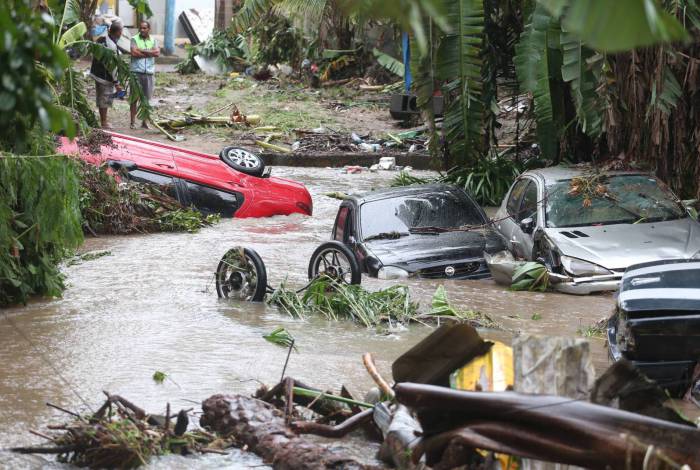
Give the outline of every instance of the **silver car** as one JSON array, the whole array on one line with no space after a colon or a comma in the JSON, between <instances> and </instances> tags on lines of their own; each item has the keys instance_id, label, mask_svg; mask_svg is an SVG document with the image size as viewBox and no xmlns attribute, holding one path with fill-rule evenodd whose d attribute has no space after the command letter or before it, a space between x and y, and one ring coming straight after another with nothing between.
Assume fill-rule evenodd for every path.
<instances>
[{"instance_id":1,"label":"silver car","mask_svg":"<svg viewBox=\"0 0 700 470\"><path fill-rule=\"evenodd\" d=\"M616 290L626 268L630 265L665 259L700 259L700 223L693 219L674 194L657 178L641 172L618 172L592 173L590 169L560 166L524 172L514 183L496 214L496 228L506 239L509 250L517 257L542 262L547 266L556 289L566 293L585 294L598 291Z\"/></svg>"}]
</instances>

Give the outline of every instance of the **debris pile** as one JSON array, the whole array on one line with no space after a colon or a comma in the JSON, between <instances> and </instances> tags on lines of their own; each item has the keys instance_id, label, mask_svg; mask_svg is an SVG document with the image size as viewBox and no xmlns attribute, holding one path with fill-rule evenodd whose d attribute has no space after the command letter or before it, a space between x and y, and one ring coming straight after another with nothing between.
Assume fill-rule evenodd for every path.
<instances>
[{"instance_id":1,"label":"debris pile","mask_svg":"<svg viewBox=\"0 0 700 470\"><path fill-rule=\"evenodd\" d=\"M185 455L199 453L225 453L220 449L232 446L232 441L214 435L204 430L187 431L189 421L188 414L189 410L182 410L171 415L169 403L164 416L150 415L125 398L106 393L107 399L104 403L94 414L85 416L51 405L71 415L74 419L64 425L49 425L50 434L33 431L33 433L51 442L51 447L22 447L11 449L15 452L27 454L56 454L59 462L92 468L135 468L146 464L151 457L167 454Z\"/></svg>"},{"instance_id":2,"label":"debris pile","mask_svg":"<svg viewBox=\"0 0 700 470\"><path fill-rule=\"evenodd\" d=\"M411 131L395 134L387 134L385 138L373 138L368 135L361 136L355 133L343 134L324 128L311 129L313 130L296 129L297 139L292 145L292 151L299 153L359 152L379 153L384 152L399 152L418 153L426 151L426 138L418 131Z\"/></svg>"},{"instance_id":3,"label":"debris pile","mask_svg":"<svg viewBox=\"0 0 700 470\"><path fill-rule=\"evenodd\" d=\"M260 387L254 396L215 394L202 402L201 429L188 431L188 410L180 410L174 423L168 406L164 417L150 415L120 396L112 395L96 413L86 417L64 410L77 418L70 424L49 427L57 436L31 431L51 442L51 446L12 449L24 453L58 454L60 461L93 468L141 466L151 457L164 454L223 453L223 449L234 446L255 452L276 469L312 468L327 469L356 469L385 468L320 440L305 437L309 433L337 440L360 430L364 439L382 442L377 458L387 465L403 469L420 468L446 469L459 467L488 468L495 463L506 469L527 467L530 459L594 468L626 469L633 468L680 469L700 466L697 444L700 430L667 409L659 413L665 397L658 389L640 390L654 385L624 364L617 363L595 383L587 341L564 338L525 336L511 347L482 339L473 327L462 323L440 327L392 363L393 387L379 371L370 352L362 356L363 364L376 387L362 400L355 399L344 385L338 394L314 388L285 375L274 388ZM649 399L642 409L634 394L640 391ZM619 409L586 401L592 388L592 400L608 404L618 403Z\"/></svg>"},{"instance_id":4,"label":"debris pile","mask_svg":"<svg viewBox=\"0 0 700 470\"><path fill-rule=\"evenodd\" d=\"M102 234L120 234L180 231L194 232L205 226L211 225L218 220L218 216L210 215L206 216L194 210L186 208L156 185L144 184L126 181L118 182L112 174L108 173L106 167L98 167L75 157L74 163L77 167L80 181L80 206L84 231L93 235Z\"/></svg>"}]
</instances>

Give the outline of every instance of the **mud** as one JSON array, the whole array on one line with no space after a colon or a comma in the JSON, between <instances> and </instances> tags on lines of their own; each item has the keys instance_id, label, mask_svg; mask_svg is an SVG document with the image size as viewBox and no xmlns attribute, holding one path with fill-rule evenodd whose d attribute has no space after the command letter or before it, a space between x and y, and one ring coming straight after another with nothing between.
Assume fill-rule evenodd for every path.
<instances>
[{"instance_id":1,"label":"mud","mask_svg":"<svg viewBox=\"0 0 700 470\"><path fill-rule=\"evenodd\" d=\"M372 351L381 373L390 378L390 363L430 332L426 326L380 333L350 324L318 320L296 321L263 304L237 303L217 299L212 276L220 257L233 245L244 245L258 250L267 265L270 284L286 283L300 287L306 283L307 262L317 244L328 239L339 201L322 195L330 191L351 192L386 186L393 173L340 174L336 169L273 168L273 174L300 180L307 185L314 199L314 217L296 215L259 219L229 219L195 234L161 234L142 236L107 237L86 240L83 250L109 250L112 254L64 268L69 286L62 299L37 301L0 312L11 320L0 318L0 447L41 443L40 439L26 432L65 418L44 405L46 400L76 411L86 410L77 393L95 410L103 399L102 390L132 398L149 411L164 413L160 408L169 401L173 409L186 408L216 393L252 393L260 383L278 383L287 352L260 337L282 325L295 337L299 353L293 353L286 373L321 388L338 389L344 382L358 398L372 385L362 363L361 354ZM551 335L575 335L609 313L614 303L611 295L577 297L547 293L511 292L490 281L446 281L445 286L451 301L461 308L480 309L512 330ZM246 468L262 464L257 457L235 451L229 456L210 456L184 459L169 457L156 461L149 468ZM10 455L0 449L0 468L60 468L40 458ZM426 308L439 281L410 280L411 295ZM592 348L598 372L608 366L603 339L592 338ZM482 331L482 336L509 341L513 333ZM363 279L369 289L392 285L392 281ZM158 369L169 376L162 384L155 383L151 377ZM350 452L364 451L350 440Z\"/></svg>"}]
</instances>

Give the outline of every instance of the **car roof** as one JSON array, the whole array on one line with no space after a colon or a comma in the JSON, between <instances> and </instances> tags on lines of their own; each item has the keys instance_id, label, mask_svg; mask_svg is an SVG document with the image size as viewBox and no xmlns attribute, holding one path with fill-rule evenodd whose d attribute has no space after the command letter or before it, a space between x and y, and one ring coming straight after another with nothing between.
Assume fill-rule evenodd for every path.
<instances>
[{"instance_id":1,"label":"car roof","mask_svg":"<svg viewBox=\"0 0 700 470\"><path fill-rule=\"evenodd\" d=\"M530 175L538 177L547 184L562 180L568 180L580 176L589 175L599 170L590 165L559 165L555 166L525 171L522 176ZM603 174L612 176L623 175L648 175L649 173L642 171L601 171Z\"/></svg>"},{"instance_id":2,"label":"car roof","mask_svg":"<svg viewBox=\"0 0 700 470\"><path fill-rule=\"evenodd\" d=\"M456 186L442 183L431 183L429 184L421 184L381 189L365 193L352 194L347 198L359 205L369 202L398 197L414 196L426 193L440 191L460 192L465 194L464 190Z\"/></svg>"}]
</instances>

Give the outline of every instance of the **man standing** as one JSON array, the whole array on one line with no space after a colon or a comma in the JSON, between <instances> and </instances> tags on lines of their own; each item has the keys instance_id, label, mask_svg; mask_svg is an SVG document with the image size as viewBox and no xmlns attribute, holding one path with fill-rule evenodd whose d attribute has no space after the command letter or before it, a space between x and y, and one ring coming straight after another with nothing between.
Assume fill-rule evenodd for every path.
<instances>
[{"instance_id":1,"label":"man standing","mask_svg":"<svg viewBox=\"0 0 700 470\"><path fill-rule=\"evenodd\" d=\"M147 21L141 21L139 28L139 34L131 39L131 70L135 75L140 85L147 103L151 100L154 89L155 57L158 57L160 53L156 40L150 37L150 23ZM135 122L137 111L137 103L133 102L130 109L131 119L131 129L135 128ZM148 128L145 121L142 122L141 128Z\"/></svg>"},{"instance_id":2,"label":"man standing","mask_svg":"<svg viewBox=\"0 0 700 470\"><path fill-rule=\"evenodd\" d=\"M101 127L107 129L111 128L108 123L107 116L108 108L112 107L115 92L121 92L122 88L117 81L116 68L108 71L103 62L97 59L93 59L91 66L90 73L96 84L96 103L99 111ZM107 36L98 39L97 43L101 44L111 50L117 55L117 60L121 52L117 44L122 34L123 28L122 24L117 21L113 21L109 28Z\"/></svg>"}]
</instances>

